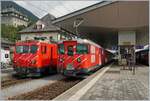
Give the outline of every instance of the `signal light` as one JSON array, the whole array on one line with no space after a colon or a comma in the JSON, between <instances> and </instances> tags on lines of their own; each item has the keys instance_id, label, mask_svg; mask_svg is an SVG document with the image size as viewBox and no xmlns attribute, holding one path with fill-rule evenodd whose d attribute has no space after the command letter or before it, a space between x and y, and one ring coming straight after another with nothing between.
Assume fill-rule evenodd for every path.
<instances>
[{"instance_id":1,"label":"signal light","mask_svg":"<svg viewBox=\"0 0 150 101\"><path fill-rule=\"evenodd\" d=\"M36 60L32 60L32 64L36 64Z\"/></svg>"}]
</instances>

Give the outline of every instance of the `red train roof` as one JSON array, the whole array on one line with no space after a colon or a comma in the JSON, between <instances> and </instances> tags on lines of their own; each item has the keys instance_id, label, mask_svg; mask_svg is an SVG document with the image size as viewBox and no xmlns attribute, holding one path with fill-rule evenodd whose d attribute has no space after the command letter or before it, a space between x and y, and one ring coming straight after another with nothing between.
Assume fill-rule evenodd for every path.
<instances>
[{"instance_id":1,"label":"red train roof","mask_svg":"<svg viewBox=\"0 0 150 101\"><path fill-rule=\"evenodd\" d=\"M67 42L72 41L77 41L77 43L86 43L96 46L100 48L103 48L101 46L90 40L84 39L74 39L70 40L64 40L57 43L59 44L65 42L69 41Z\"/></svg>"}]
</instances>

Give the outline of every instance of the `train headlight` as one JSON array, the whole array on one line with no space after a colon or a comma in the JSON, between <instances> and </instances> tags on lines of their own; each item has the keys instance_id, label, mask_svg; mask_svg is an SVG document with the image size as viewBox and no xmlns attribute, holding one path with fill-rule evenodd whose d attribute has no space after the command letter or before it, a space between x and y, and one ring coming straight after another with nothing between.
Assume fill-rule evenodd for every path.
<instances>
[{"instance_id":1,"label":"train headlight","mask_svg":"<svg viewBox=\"0 0 150 101\"><path fill-rule=\"evenodd\" d=\"M81 58L78 58L77 61L78 62L80 63L81 62Z\"/></svg>"},{"instance_id":2,"label":"train headlight","mask_svg":"<svg viewBox=\"0 0 150 101\"><path fill-rule=\"evenodd\" d=\"M32 60L32 64L36 64L36 60Z\"/></svg>"}]
</instances>

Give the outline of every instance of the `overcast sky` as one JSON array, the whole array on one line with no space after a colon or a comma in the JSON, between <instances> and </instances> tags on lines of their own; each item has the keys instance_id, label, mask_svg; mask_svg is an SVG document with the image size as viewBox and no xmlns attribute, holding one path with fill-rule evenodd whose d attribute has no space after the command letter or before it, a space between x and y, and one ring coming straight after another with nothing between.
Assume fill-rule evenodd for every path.
<instances>
[{"instance_id":1,"label":"overcast sky","mask_svg":"<svg viewBox=\"0 0 150 101\"><path fill-rule=\"evenodd\" d=\"M65 15L69 13L80 9L94 4L99 2L103 0L92 0L86 1L88 0L77 1L73 0L73 1L64 0L46 1L35 1L29 0L31 1L27 0L29 1L25 0L27 1L16 0L18 1L13 1L15 2L21 6L25 8L30 11L38 17L40 18L47 14L48 13L49 13L55 16L55 17L59 17Z\"/></svg>"}]
</instances>

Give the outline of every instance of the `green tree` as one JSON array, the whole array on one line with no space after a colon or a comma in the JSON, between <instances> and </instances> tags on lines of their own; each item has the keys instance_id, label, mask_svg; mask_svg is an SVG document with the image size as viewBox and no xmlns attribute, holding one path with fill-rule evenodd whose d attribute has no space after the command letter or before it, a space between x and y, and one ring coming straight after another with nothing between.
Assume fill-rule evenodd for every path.
<instances>
[{"instance_id":1,"label":"green tree","mask_svg":"<svg viewBox=\"0 0 150 101\"><path fill-rule=\"evenodd\" d=\"M25 28L25 26L21 26L15 27L11 25L7 25L3 24L1 26L1 37L9 39L11 41L15 42L16 39L17 41L20 37L19 33L18 35L17 33L21 30Z\"/></svg>"}]
</instances>

